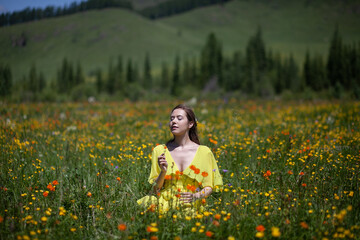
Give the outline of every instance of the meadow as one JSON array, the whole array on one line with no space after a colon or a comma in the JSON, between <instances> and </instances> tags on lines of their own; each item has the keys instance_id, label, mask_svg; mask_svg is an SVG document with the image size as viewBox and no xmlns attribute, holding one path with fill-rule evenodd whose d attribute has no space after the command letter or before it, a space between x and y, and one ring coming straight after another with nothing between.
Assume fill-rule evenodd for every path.
<instances>
[{"instance_id":1,"label":"meadow","mask_svg":"<svg viewBox=\"0 0 360 240\"><path fill-rule=\"evenodd\" d=\"M169 101L155 102L71 103L53 104L47 103L15 104L0 104L0 239L230 239L360 239L360 114L360 102L322 101L227 101L199 101L194 107L197 117L201 143L211 148L217 160L224 183L223 189L207 198L204 211L189 216L177 211L160 213L153 208L144 209L137 205L136 200L148 194L151 187L147 180L150 170L150 158L152 150L156 145L164 143L172 137L167 125L170 111L178 102Z\"/></svg>"}]
</instances>

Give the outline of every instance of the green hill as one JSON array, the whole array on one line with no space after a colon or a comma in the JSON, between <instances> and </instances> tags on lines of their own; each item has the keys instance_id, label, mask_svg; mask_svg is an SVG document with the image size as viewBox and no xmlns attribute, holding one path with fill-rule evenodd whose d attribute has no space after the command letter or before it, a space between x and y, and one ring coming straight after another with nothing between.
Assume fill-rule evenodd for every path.
<instances>
[{"instance_id":1,"label":"green hill","mask_svg":"<svg viewBox=\"0 0 360 240\"><path fill-rule=\"evenodd\" d=\"M326 54L335 25L338 24L340 32L345 42L360 41L360 32L358 28L360 22L359 5L354 1L345 3L334 1L321 1L315 4L306 5L303 1L231 1L226 4L207 7L193 10L186 13L154 21L149 20L133 12L120 9L107 9L80 13L72 15L0 28L0 62L10 63L15 82L19 80L23 75L28 74L31 64L36 64L37 69L43 72L47 79L55 78L56 72L64 57L75 63L79 60L87 74L99 67L106 71L111 59L115 61L119 54L123 56L124 61L131 57L141 70L146 52L150 54L153 71L158 73L161 62L166 61L171 65L177 53L182 57L198 56L208 34L213 31L222 42L225 53L230 55L235 50L240 50L244 52L249 37L255 33L257 26L261 26L266 46L287 55L293 53L296 59L301 61L307 48L313 53ZM27 40L26 47L12 45L24 33Z\"/></svg>"}]
</instances>

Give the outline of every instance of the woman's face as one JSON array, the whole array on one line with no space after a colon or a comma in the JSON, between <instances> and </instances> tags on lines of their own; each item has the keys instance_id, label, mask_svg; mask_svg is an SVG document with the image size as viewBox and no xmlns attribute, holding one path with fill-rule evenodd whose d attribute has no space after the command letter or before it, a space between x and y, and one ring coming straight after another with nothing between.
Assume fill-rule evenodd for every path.
<instances>
[{"instance_id":1,"label":"woman's face","mask_svg":"<svg viewBox=\"0 0 360 240\"><path fill-rule=\"evenodd\" d=\"M171 113L169 125L171 132L175 135L181 135L187 132L193 125L193 123L188 121L187 117L186 116L186 112L182 109L176 109Z\"/></svg>"}]
</instances>

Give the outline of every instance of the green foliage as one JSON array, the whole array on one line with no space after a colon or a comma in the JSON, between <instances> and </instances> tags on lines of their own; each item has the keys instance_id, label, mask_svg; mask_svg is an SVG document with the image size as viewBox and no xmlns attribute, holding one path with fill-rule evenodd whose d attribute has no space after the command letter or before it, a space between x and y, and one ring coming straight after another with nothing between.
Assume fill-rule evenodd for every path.
<instances>
[{"instance_id":1,"label":"green foliage","mask_svg":"<svg viewBox=\"0 0 360 240\"><path fill-rule=\"evenodd\" d=\"M181 87L180 78L180 60L179 56L176 56L175 58L174 67L172 73L172 78L171 87L170 91L171 95L175 96L179 96L180 94L180 85Z\"/></svg>"}]
</instances>

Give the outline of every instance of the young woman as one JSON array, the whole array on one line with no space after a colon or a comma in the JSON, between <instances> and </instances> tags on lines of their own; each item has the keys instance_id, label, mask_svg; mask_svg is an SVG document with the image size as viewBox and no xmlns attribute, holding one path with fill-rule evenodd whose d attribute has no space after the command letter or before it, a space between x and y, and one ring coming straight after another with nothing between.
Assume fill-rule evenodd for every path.
<instances>
[{"instance_id":1,"label":"young woman","mask_svg":"<svg viewBox=\"0 0 360 240\"><path fill-rule=\"evenodd\" d=\"M138 200L138 204L146 206L153 210L158 208L160 212L165 212L171 209L200 210L201 212L202 207L206 202L205 198L210 195L213 191L218 191L223 185L222 179L216 162L212 152L208 147L201 145L198 138L196 118L194 112L188 107L184 105L177 105L171 112L169 126L174 138L165 145L159 145L155 147L152 153L152 159L151 172L148 180L156 192L156 196L146 196Z\"/></svg>"}]
</instances>

